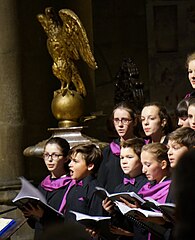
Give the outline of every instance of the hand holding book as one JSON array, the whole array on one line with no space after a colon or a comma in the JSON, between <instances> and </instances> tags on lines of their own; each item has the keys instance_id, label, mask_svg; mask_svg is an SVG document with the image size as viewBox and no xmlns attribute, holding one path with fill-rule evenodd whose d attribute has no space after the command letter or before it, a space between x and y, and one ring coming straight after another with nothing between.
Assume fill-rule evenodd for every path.
<instances>
[{"instance_id":1,"label":"hand holding book","mask_svg":"<svg viewBox=\"0 0 195 240\"><path fill-rule=\"evenodd\" d=\"M95 234L99 234L98 235L106 238L107 239L116 239L116 235L115 237L110 231L110 229L111 221L110 223L111 217L97 216L93 216L87 215L79 212L73 211L69 211L74 214L75 214L76 218L77 222L78 221L86 227L88 232L89 232L95 235Z\"/></svg>"},{"instance_id":2,"label":"hand holding book","mask_svg":"<svg viewBox=\"0 0 195 240\"><path fill-rule=\"evenodd\" d=\"M145 218L150 217L163 217L163 214L159 212L150 211L141 209L142 208L131 208L125 204L118 201L116 201L116 204L123 215L129 215L140 218L141 216Z\"/></svg>"},{"instance_id":3,"label":"hand holding book","mask_svg":"<svg viewBox=\"0 0 195 240\"><path fill-rule=\"evenodd\" d=\"M159 211L163 213L165 219L170 222L174 223L175 221L175 209L176 205L173 203L165 203L161 204L156 201L153 199L149 197L148 198L147 196L146 201L144 205L147 207L147 206L151 208L152 209L158 210Z\"/></svg>"},{"instance_id":4,"label":"hand holding book","mask_svg":"<svg viewBox=\"0 0 195 240\"><path fill-rule=\"evenodd\" d=\"M102 202L102 206L106 212L107 211L110 215L111 214L114 212L114 208L115 204L113 201L108 198L104 199Z\"/></svg>"},{"instance_id":5,"label":"hand holding book","mask_svg":"<svg viewBox=\"0 0 195 240\"><path fill-rule=\"evenodd\" d=\"M24 212L26 212L26 216L29 216L30 214L39 217L42 215L42 210L46 211L55 216L59 216L63 217L63 214L59 212L46 203L48 202L47 201L42 193L28 181L23 177L20 177L20 178L22 185L21 189L17 195L12 201L18 208Z\"/></svg>"},{"instance_id":6,"label":"hand holding book","mask_svg":"<svg viewBox=\"0 0 195 240\"><path fill-rule=\"evenodd\" d=\"M134 203L129 202L129 201L122 197L120 197L121 202L122 202L128 206L128 207L133 208L141 208L141 206L140 202L138 202L135 198Z\"/></svg>"},{"instance_id":7,"label":"hand holding book","mask_svg":"<svg viewBox=\"0 0 195 240\"><path fill-rule=\"evenodd\" d=\"M105 189L100 187L96 187L96 194L103 199L108 198L114 202L115 201L119 201L124 203L128 206L132 208L141 208L145 210L153 211L155 210L160 211L167 220L173 223L175 222L175 204L171 203L167 203L161 204L151 198L147 197L149 198L142 199L139 195L134 192L125 192L109 194Z\"/></svg>"},{"instance_id":8,"label":"hand holding book","mask_svg":"<svg viewBox=\"0 0 195 240\"><path fill-rule=\"evenodd\" d=\"M42 218L44 213L44 209L39 206L39 204L38 204L35 206L30 203L26 203L28 204L24 205L22 211L25 217L28 217L26 218L33 216L37 218Z\"/></svg>"},{"instance_id":9,"label":"hand holding book","mask_svg":"<svg viewBox=\"0 0 195 240\"><path fill-rule=\"evenodd\" d=\"M164 234L165 234L166 230L166 228L162 226L157 222L163 220L163 214L160 212L151 211L145 210L138 208L131 208L126 205L123 203L118 201L116 204L123 215L124 215L133 223L137 226L143 229L145 229L159 237L161 239Z\"/></svg>"},{"instance_id":10,"label":"hand holding book","mask_svg":"<svg viewBox=\"0 0 195 240\"><path fill-rule=\"evenodd\" d=\"M106 190L106 189L100 187L96 187L96 194L104 200L107 196L110 200L115 201L121 201L121 199L124 199L129 202L133 204L135 204L135 201L140 204L141 204L145 203L145 199L144 201L139 195L134 192L124 192L109 194Z\"/></svg>"}]
</instances>

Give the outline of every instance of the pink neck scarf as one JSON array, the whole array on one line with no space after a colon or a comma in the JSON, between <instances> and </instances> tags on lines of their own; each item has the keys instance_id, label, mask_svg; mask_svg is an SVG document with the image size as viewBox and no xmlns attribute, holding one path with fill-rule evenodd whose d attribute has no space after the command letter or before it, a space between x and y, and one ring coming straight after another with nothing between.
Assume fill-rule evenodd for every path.
<instances>
[{"instance_id":1,"label":"pink neck scarf","mask_svg":"<svg viewBox=\"0 0 195 240\"><path fill-rule=\"evenodd\" d=\"M110 147L113 154L117 156L120 156L120 146L116 143L113 141L110 143Z\"/></svg>"},{"instance_id":2,"label":"pink neck scarf","mask_svg":"<svg viewBox=\"0 0 195 240\"><path fill-rule=\"evenodd\" d=\"M53 191L57 189L61 188L69 184L72 180L70 176L66 176L61 178L53 179L52 180L49 174L41 183L41 187L42 187L47 191Z\"/></svg>"},{"instance_id":3,"label":"pink neck scarf","mask_svg":"<svg viewBox=\"0 0 195 240\"><path fill-rule=\"evenodd\" d=\"M67 196L69 192L73 186L77 185L82 187L83 186L83 182L81 179L80 181L72 180L67 189L63 197L59 210L59 212L64 213L66 212L66 207L65 209L67 198Z\"/></svg>"},{"instance_id":4,"label":"pink neck scarf","mask_svg":"<svg viewBox=\"0 0 195 240\"><path fill-rule=\"evenodd\" d=\"M152 187L150 182L149 182L144 185L139 191L138 194L142 194L143 198L148 197L150 197L160 203L165 203L169 190L170 185L171 181L172 180L166 180L164 181L153 186Z\"/></svg>"}]
</instances>

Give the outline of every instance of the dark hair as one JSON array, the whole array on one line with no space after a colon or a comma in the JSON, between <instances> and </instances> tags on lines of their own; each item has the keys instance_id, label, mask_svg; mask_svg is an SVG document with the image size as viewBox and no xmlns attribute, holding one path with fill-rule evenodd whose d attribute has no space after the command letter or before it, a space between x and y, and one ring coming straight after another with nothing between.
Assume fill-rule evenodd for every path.
<instances>
[{"instance_id":1,"label":"dark hair","mask_svg":"<svg viewBox=\"0 0 195 240\"><path fill-rule=\"evenodd\" d=\"M113 123L114 114L117 109L122 109L128 112L134 123L133 129L134 135L138 136L139 135L138 114L138 110L129 103L124 101L123 101L119 103L114 106L113 110L108 123L111 126L109 126L112 130L112 131L116 132L115 127Z\"/></svg>"},{"instance_id":2,"label":"dark hair","mask_svg":"<svg viewBox=\"0 0 195 240\"><path fill-rule=\"evenodd\" d=\"M161 122L164 118L166 121L166 123L164 127L163 126L163 131L165 135L166 135L171 132L172 132L173 128L172 120L171 119L170 115L169 115L167 110L166 107L159 102L148 102L150 103L146 103L143 107L143 108L146 107L155 106L159 109L159 113L158 113L161 120Z\"/></svg>"},{"instance_id":3,"label":"dark hair","mask_svg":"<svg viewBox=\"0 0 195 240\"><path fill-rule=\"evenodd\" d=\"M192 105L194 105L195 107L195 98L193 96L191 99L190 97L188 108Z\"/></svg>"},{"instance_id":4,"label":"dark hair","mask_svg":"<svg viewBox=\"0 0 195 240\"><path fill-rule=\"evenodd\" d=\"M176 116L180 118L183 117L188 117L188 107L190 99L188 98L184 98L186 99L182 99L177 105L176 110Z\"/></svg>"},{"instance_id":5,"label":"dark hair","mask_svg":"<svg viewBox=\"0 0 195 240\"><path fill-rule=\"evenodd\" d=\"M138 156L140 159L141 150L144 144L144 140L141 138L131 138L133 139L129 139L125 141L122 141L120 145L122 149L123 148L132 148L134 151Z\"/></svg>"},{"instance_id":6,"label":"dark hair","mask_svg":"<svg viewBox=\"0 0 195 240\"><path fill-rule=\"evenodd\" d=\"M45 150L46 145L49 144L56 144L61 148L63 156L67 157L66 156L68 155L70 148L70 146L66 139L58 137L54 137L50 138L50 139L46 141L44 149Z\"/></svg>"},{"instance_id":7,"label":"dark hair","mask_svg":"<svg viewBox=\"0 0 195 240\"><path fill-rule=\"evenodd\" d=\"M145 144L142 148L142 151L146 151L151 153L155 155L157 158L158 162L160 162L164 160L166 160L168 166L170 165L167 152L168 152L168 150L165 144L159 143L160 142L156 142L154 143L150 143L146 145Z\"/></svg>"},{"instance_id":8,"label":"dark hair","mask_svg":"<svg viewBox=\"0 0 195 240\"><path fill-rule=\"evenodd\" d=\"M114 106L112 113L112 119L114 115L114 112L118 109L123 109L127 111L130 115L134 122L136 118L136 111L131 105L124 101L122 102L121 102Z\"/></svg>"},{"instance_id":9,"label":"dark hair","mask_svg":"<svg viewBox=\"0 0 195 240\"><path fill-rule=\"evenodd\" d=\"M101 151L100 147L92 143L89 143L85 144L80 144L73 147L72 148L69 152L69 158L71 158L71 155L75 154L80 153L82 154L87 166L92 163L94 164L94 167L92 171L94 175L95 174L96 174L103 159L102 151Z\"/></svg>"},{"instance_id":10,"label":"dark hair","mask_svg":"<svg viewBox=\"0 0 195 240\"><path fill-rule=\"evenodd\" d=\"M64 157L67 157L68 155L70 148L70 146L66 139L58 137L51 137L50 139L46 141L44 149L45 152L45 147L49 144L54 144L58 145L61 149L62 153ZM69 162L68 157L67 160L64 164L64 168L67 173L69 172L69 165L68 167Z\"/></svg>"},{"instance_id":11,"label":"dark hair","mask_svg":"<svg viewBox=\"0 0 195 240\"><path fill-rule=\"evenodd\" d=\"M185 146L189 149L193 148L195 144L195 131L192 129L188 127L181 127L183 128L179 128L174 131L168 135L168 140L174 141L179 144L181 144Z\"/></svg>"}]
</instances>

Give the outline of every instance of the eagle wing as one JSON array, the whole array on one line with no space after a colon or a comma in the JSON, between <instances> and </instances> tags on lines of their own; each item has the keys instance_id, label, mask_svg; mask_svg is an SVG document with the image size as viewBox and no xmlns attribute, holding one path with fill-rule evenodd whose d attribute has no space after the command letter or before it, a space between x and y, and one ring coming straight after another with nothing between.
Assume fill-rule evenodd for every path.
<instances>
[{"instance_id":1,"label":"eagle wing","mask_svg":"<svg viewBox=\"0 0 195 240\"><path fill-rule=\"evenodd\" d=\"M86 32L80 20L76 14L72 11L68 9L62 9L59 11L59 15L63 23L63 25L61 31L61 36L64 42L66 49L68 52L70 58L74 60L78 60L81 56L83 60L87 63L90 68L94 69L98 68L96 63L90 47Z\"/></svg>"}]
</instances>

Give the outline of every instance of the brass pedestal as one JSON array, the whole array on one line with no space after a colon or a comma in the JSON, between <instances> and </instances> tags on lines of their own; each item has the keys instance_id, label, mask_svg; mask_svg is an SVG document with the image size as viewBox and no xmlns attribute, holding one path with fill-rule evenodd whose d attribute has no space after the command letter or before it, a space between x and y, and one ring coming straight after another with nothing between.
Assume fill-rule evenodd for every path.
<instances>
[{"instance_id":1,"label":"brass pedestal","mask_svg":"<svg viewBox=\"0 0 195 240\"><path fill-rule=\"evenodd\" d=\"M70 146L71 147L72 147L78 144L89 143L94 143L100 146L100 148L102 148L108 144L104 142L100 142L99 140L83 135L81 132L84 127L83 126L79 126L77 127L57 128L49 128L48 131L50 131L52 133L51 137L59 137L64 138L69 142ZM47 139L40 142L34 146L30 146L25 149L23 153L25 155L23 156L32 157L30 156L37 157L42 157L45 144L48 139Z\"/></svg>"},{"instance_id":2,"label":"brass pedestal","mask_svg":"<svg viewBox=\"0 0 195 240\"><path fill-rule=\"evenodd\" d=\"M84 127L82 126L77 126L79 127L75 127L59 128L49 128L48 131L50 131L52 133L52 137L58 137L65 138L69 143L71 147L75 145L83 143L88 143L92 141L86 136L82 135L82 133L81 132Z\"/></svg>"}]
</instances>

